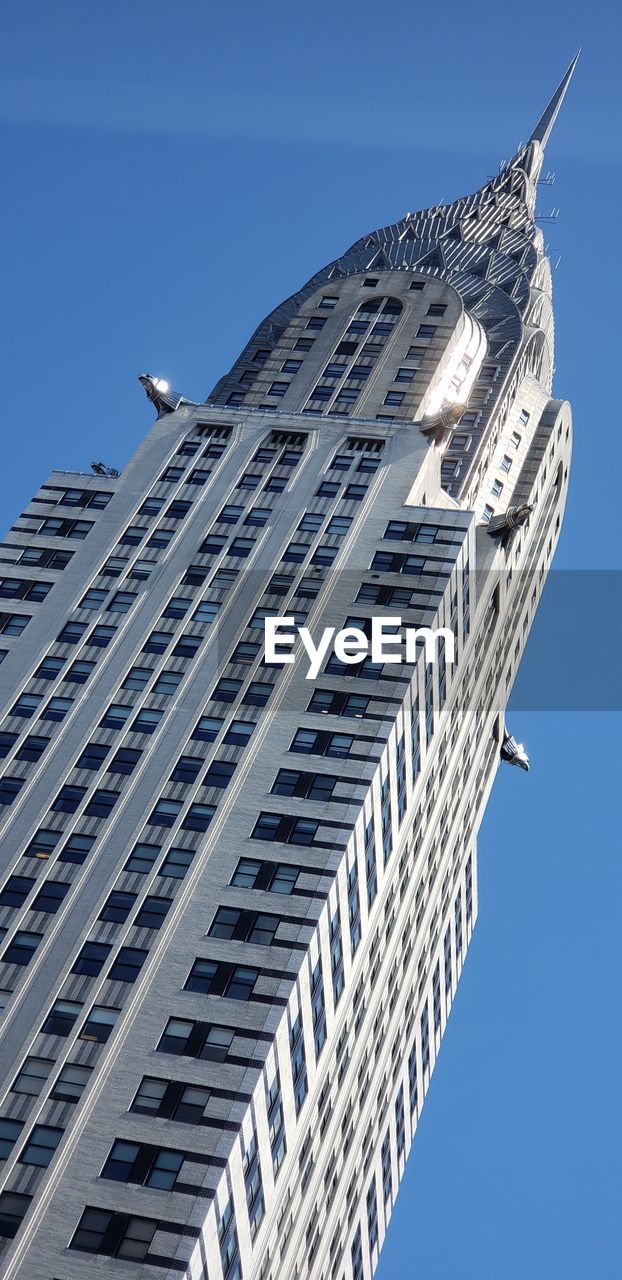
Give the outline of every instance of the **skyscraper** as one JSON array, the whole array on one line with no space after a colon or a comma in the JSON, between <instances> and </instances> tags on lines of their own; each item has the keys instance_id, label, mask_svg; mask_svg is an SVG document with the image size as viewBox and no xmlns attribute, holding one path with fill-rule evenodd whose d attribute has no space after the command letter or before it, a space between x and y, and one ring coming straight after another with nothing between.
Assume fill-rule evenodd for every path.
<instances>
[{"instance_id":1,"label":"skyscraper","mask_svg":"<svg viewBox=\"0 0 622 1280\"><path fill-rule=\"evenodd\" d=\"M0 1226L5 1280L144 1279L367 1280L375 1268L477 915L476 836L500 759L528 768L525 751L506 731L505 707L559 534L570 463L571 410L551 397L553 360L551 274L534 211L544 149L574 67L574 61L525 147L474 195L406 217L363 238L270 314L204 405L190 403L147 374L142 379L158 420L121 475L98 463L92 475L54 471L1 544L0 679L1 724L0 1051L2 1057ZM422 644L409 662L346 659L328 648L313 680L299 647L293 664L266 660L263 626L276 615L319 636L325 627L370 635L374 618L453 633L455 662L446 640L431 663Z\"/></svg>"}]
</instances>

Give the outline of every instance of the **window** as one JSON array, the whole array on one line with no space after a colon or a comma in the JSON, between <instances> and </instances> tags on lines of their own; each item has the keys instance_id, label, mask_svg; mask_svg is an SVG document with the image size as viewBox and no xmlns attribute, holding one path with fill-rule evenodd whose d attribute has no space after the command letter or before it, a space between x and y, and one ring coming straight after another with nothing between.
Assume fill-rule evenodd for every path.
<instances>
[{"instance_id":1,"label":"window","mask_svg":"<svg viewBox=\"0 0 622 1280\"><path fill-rule=\"evenodd\" d=\"M243 474L238 483L237 487L240 489L255 489L260 484L262 477L261 473L252 473L248 472Z\"/></svg>"},{"instance_id":2,"label":"window","mask_svg":"<svg viewBox=\"0 0 622 1280\"><path fill-rule=\"evenodd\" d=\"M138 545L148 531L145 526L130 525L125 531L119 541L119 545Z\"/></svg>"},{"instance_id":3,"label":"window","mask_svg":"<svg viewBox=\"0 0 622 1280\"><path fill-rule=\"evenodd\" d=\"M42 939L43 934L25 931L17 931L1 958L4 963L15 964L27 967Z\"/></svg>"},{"instance_id":4,"label":"window","mask_svg":"<svg viewBox=\"0 0 622 1280\"><path fill-rule=\"evenodd\" d=\"M119 793L117 792L104 789L97 789L88 803L85 809L85 816L91 817L108 818L119 797Z\"/></svg>"},{"instance_id":5,"label":"window","mask_svg":"<svg viewBox=\"0 0 622 1280\"><path fill-rule=\"evenodd\" d=\"M339 484L332 482L322 482L316 492L316 496L323 497L332 498L336 497L339 491Z\"/></svg>"},{"instance_id":6,"label":"window","mask_svg":"<svg viewBox=\"0 0 622 1280\"><path fill-rule=\"evenodd\" d=\"M216 572L211 580L210 585L213 589L226 590L230 589L235 583L238 572L238 569L227 569L221 568Z\"/></svg>"},{"instance_id":7,"label":"window","mask_svg":"<svg viewBox=\"0 0 622 1280\"><path fill-rule=\"evenodd\" d=\"M518 432L514 431L510 437L510 443L514 448L518 448L520 445L522 437Z\"/></svg>"},{"instance_id":8,"label":"window","mask_svg":"<svg viewBox=\"0 0 622 1280\"><path fill-rule=\"evenodd\" d=\"M508 454L504 455L500 464L500 470L505 473L507 473L510 471L512 464L512 460Z\"/></svg>"},{"instance_id":9,"label":"window","mask_svg":"<svg viewBox=\"0 0 622 1280\"><path fill-rule=\"evenodd\" d=\"M8 806L12 805L24 784L25 779L9 777L5 777L0 780L0 806Z\"/></svg>"},{"instance_id":10,"label":"window","mask_svg":"<svg viewBox=\"0 0 622 1280\"><path fill-rule=\"evenodd\" d=\"M281 372L295 374L301 366L302 362L301 360L291 359L287 359L281 367Z\"/></svg>"},{"instance_id":11,"label":"window","mask_svg":"<svg viewBox=\"0 0 622 1280\"><path fill-rule=\"evenodd\" d=\"M322 525L325 518L322 513L314 513L307 512L303 516L296 529L301 532L318 532Z\"/></svg>"},{"instance_id":12,"label":"window","mask_svg":"<svg viewBox=\"0 0 622 1280\"><path fill-rule=\"evenodd\" d=\"M177 483L183 477L183 468L179 467L167 467L160 478L160 481L166 483Z\"/></svg>"},{"instance_id":13,"label":"window","mask_svg":"<svg viewBox=\"0 0 622 1280\"><path fill-rule=\"evenodd\" d=\"M189 501L176 500L171 502L165 513L166 518L173 520L184 519L190 510L192 503Z\"/></svg>"},{"instance_id":14,"label":"window","mask_svg":"<svg viewBox=\"0 0 622 1280\"><path fill-rule=\"evenodd\" d=\"M182 1153L164 1149L152 1149L122 1140L116 1140L100 1176L117 1181L132 1182L169 1191L174 1189L177 1176L183 1164L184 1158Z\"/></svg>"},{"instance_id":15,"label":"window","mask_svg":"<svg viewBox=\"0 0 622 1280\"><path fill-rule=\"evenodd\" d=\"M311 558L310 564L317 566L331 566L338 553L338 548L320 544L317 548Z\"/></svg>"},{"instance_id":16,"label":"window","mask_svg":"<svg viewBox=\"0 0 622 1280\"><path fill-rule=\"evenodd\" d=\"M157 1115L160 1111L166 1093L168 1081L150 1077L144 1077L135 1096L130 1109L133 1112L141 1114ZM209 1090L206 1090L206 1101L210 1098Z\"/></svg>"},{"instance_id":17,"label":"window","mask_svg":"<svg viewBox=\"0 0 622 1280\"><path fill-rule=\"evenodd\" d=\"M109 896L100 914L99 919L110 922L117 923L124 923L127 919L136 901L136 894L117 891L112 891Z\"/></svg>"},{"instance_id":18,"label":"window","mask_svg":"<svg viewBox=\"0 0 622 1280\"><path fill-rule=\"evenodd\" d=\"M230 939L268 946L272 945L275 936L280 923L280 917L264 913L257 913L237 910L222 907L218 909L207 936L225 939Z\"/></svg>"},{"instance_id":19,"label":"window","mask_svg":"<svg viewBox=\"0 0 622 1280\"><path fill-rule=\"evenodd\" d=\"M403 367L398 369L394 379L394 382L411 383L415 375L416 370L404 367Z\"/></svg>"},{"instance_id":20,"label":"window","mask_svg":"<svg viewBox=\"0 0 622 1280\"><path fill-rule=\"evenodd\" d=\"M200 545L199 550L203 555L218 555L222 551L226 544L226 538L223 536L217 536L211 535L205 539ZM197 565L197 570L201 573L205 572Z\"/></svg>"},{"instance_id":21,"label":"window","mask_svg":"<svg viewBox=\"0 0 622 1280\"><path fill-rule=\"evenodd\" d=\"M11 749L18 739L18 735L14 733L0 733L0 758L4 758L9 754Z\"/></svg>"},{"instance_id":22,"label":"window","mask_svg":"<svg viewBox=\"0 0 622 1280\"><path fill-rule=\"evenodd\" d=\"M187 830L206 831L216 811L213 805L195 803L191 805L182 825Z\"/></svg>"},{"instance_id":23,"label":"window","mask_svg":"<svg viewBox=\"0 0 622 1280\"><path fill-rule=\"evenodd\" d=\"M45 1168L49 1166L56 1150L64 1134L64 1130L46 1125L36 1124L33 1129L31 1136L20 1156L21 1163Z\"/></svg>"},{"instance_id":24,"label":"window","mask_svg":"<svg viewBox=\"0 0 622 1280\"><path fill-rule=\"evenodd\" d=\"M228 745L245 746L248 742L256 726L254 721L233 720L231 723L227 732L224 737L224 743Z\"/></svg>"},{"instance_id":25,"label":"window","mask_svg":"<svg viewBox=\"0 0 622 1280\"><path fill-rule=\"evenodd\" d=\"M93 1006L80 1033L81 1039L88 1039L103 1043L107 1042L113 1030L120 1010L101 1006Z\"/></svg>"},{"instance_id":26,"label":"window","mask_svg":"<svg viewBox=\"0 0 622 1280\"><path fill-rule=\"evenodd\" d=\"M199 958L195 961L184 985L184 989L209 995L215 978L221 966L217 962Z\"/></svg>"},{"instance_id":27,"label":"window","mask_svg":"<svg viewBox=\"0 0 622 1280\"><path fill-rule=\"evenodd\" d=\"M336 516L331 519L325 531L327 535L341 536L347 533L352 523L352 517L346 517Z\"/></svg>"},{"instance_id":28,"label":"window","mask_svg":"<svg viewBox=\"0 0 622 1280\"><path fill-rule=\"evenodd\" d=\"M186 484L201 485L205 484L208 478L211 474L211 469L201 469L195 468L190 473L186 480Z\"/></svg>"},{"instance_id":29,"label":"window","mask_svg":"<svg viewBox=\"0 0 622 1280\"><path fill-rule=\"evenodd\" d=\"M223 702L234 702L242 686L242 681L223 678L217 684L211 694L211 700Z\"/></svg>"},{"instance_id":30,"label":"window","mask_svg":"<svg viewBox=\"0 0 622 1280\"><path fill-rule=\"evenodd\" d=\"M24 740L23 745L16 755L16 759L35 762L39 760L49 743L50 739L31 735Z\"/></svg>"},{"instance_id":31,"label":"window","mask_svg":"<svg viewBox=\"0 0 622 1280\"><path fill-rule=\"evenodd\" d=\"M81 1003L63 1000L57 1000L52 1007L41 1028L42 1033L65 1037L69 1035L77 1019L82 1008Z\"/></svg>"},{"instance_id":32,"label":"window","mask_svg":"<svg viewBox=\"0 0 622 1280\"><path fill-rule=\"evenodd\" d=\"M146 928L157 930L161 927L172 904L172 899L152 895L146 897L138 913L134 922L136 926Z\"/></svg>"},{"instance_id":33,"label":"window","mask_svg":"<svg viewBox=\"0 0 622 1280\"><path fill-rule=\"evenodd\" d=\"M304 797L315 800L329 801L338 780L330 775L305 773L297 770L280 769L271 789L273 794Z\"/></svg>"},{"instance_id":34,"label":"window","mask_svg":"<svg viewBox=\"0 0 622 1280\"><path fill-rule=\"evenodd\" d=\"M444 315L447 309L447 304L431 303L427 310L427 315L435 317L440 317Z\"/></svg>"},{"instance_id":35,"label":"window","mask_svg":"<svg viewBox=\"0 0 622 1280\"><path fill-rule=\"evenodd\" d=\"M33 901L32 906L32 911L39 911L51 914L55 914L61 905L71 886L67 883L53 880L47 880Z\"/></svg>"},{"instance_id":36,"label":"window","mask_svg":"<svg viewBox=\"0 0 622 1280\"><path fill-rule=\"evenodd\" d=\"M71 972L91 976L96 976L100 973L110 954L111 946L102 943L92 942L87 942L83 947L72 967Z\"/></svg>"},{"instance_id":37,"label":"window","mask_svg":"<svg viewBox=\"0 0 622 1280\"><path fill-rule=\"evenodd\" d=\"M362 501L367 493L367 486L355 484L351 484L346 487L344 498L351 501Z\"/></svg>"},{"instance_id":38,"label":"window","mask_svg":"<svg viewBox=\"0 0 622 1280\"><path fill-rule=\"evenodd\" d=\"M150 636L148 636L142 647L142 653L164 653L174 638L173 632L169 631L152 631Z\"/></svg>"},{"instance_id":39,"label":"window","mask_svg":"<svg viewBox=\"0 0 622 1280\"><path fill-rule=\"evenodd\" d=\"M297 595L305 598L315 598L319 593L322 584L321 577L313 578L302 577L299 581L296 592ZM304 620L307 614L299 614Z\"/></svg>"},{"instance_id":40,"label":"window","mask_svg":"<svg viewBox=\"0 0 622 1280\"><path fill-rule=\"evenodd\" d=\"M284 396L291 383L284 381L274 381L271 385L267 394L271 396L281 397Z\"/></svg>"},{"instance_id":41,"label":"window","mask_svg":"<svg viewBox=\"0 0 622 1280\"><path fill-rule=\"evenodd\" d=\"M163 618L181 618L186 614L192 603L191 599L179 597L172 597L168 603L162 615Z\"/></svg>"},{"instance_id":42,"label":"window","mask_svg":"<svg viewBox=\"0 0 622 1280\"><path fill-rule=\"evenodd\" d=\"M436 332L437 326L429 324L421 324L417 332L417 336L422 337L428 338L433 336Z\"/></svg>"},{"instance_id":43,"label":"window","mask_svg":"<svg viewBox=\"0 0 622 1280\"><path fill-rule=\"evenodd\" d=\"M223 789L227 787L235 771L236 766L235 763L219 760L215 760L210 765L204 779L204 785Z\"/></svg>"},{"instance_id":44,"label":"window","mask_svg":"<svg viewBox=\"0 0 622 1280\"><path fill-rule=\"evenodd\" d=\"M89 637L87 643L90 645L98 647L106 647L113 638L117 628L114 626L101 625L94 628Z\"/></svg>"},{"instance_id":45,"label":"window","mask_svg":"<svg viewBox=\"0 0 622 1280\"><path fill-rule=\"evenodd\" d=\"M40 535L47 536L59 536L68 537L74 539L85 539L93 525L93 522L78 520L74 521L51 517L43 520L37 531Z\"/></svg>"},{"instance_id":46,"label":"window","mask_svg":"<svg viewBox=\"0 0 622 1280\"><path fill-rule=\"evenodd\" d=\"M132 852L124 867L126 871L144 874L150 872L161 851L161 846L144 843L137 843Z\"/></svg>"},{"instance_id":47,"label":"window","mask_svg":"<svg viewBox=\"0 0 622 1280\"><path fill-rule=\"evenodd\" d=\"M220 604L206 601L201 601L192 615L194 621L205 624L211 624L215 619L220 608Z\"/></svg>"},{"instance_id":48,"label":"window","mask_svg":"<svg viewBox=\"0 0 622 1280\"><path fill-rule=\"evenodd\" d=\"M294 819L277 814L261 812L252 832L252 838L273 841L280 841L307 846L313 844L320 822L303 818Z\"/></svg>"},{"instance_id":49,"label":"window","mask_svg":"<svg viewBox=\"0 0 622 1280\"><path fill-rule=\"evenodd\" d=\"M171 878L184 879L194 857L195 851L190 849L172 848L169 852L164 861L159 873L162 876Z\"/></svg>"},{"instance_id":50,"label":"window","mask_svg":"<svg viewBox=\"0 0 622 1280\"><path fill-rule=\"evenodd\" d=\"M159 800L151 814L147 819L147 823L152 827L174 827L179 815L182 805L179 800Z\"/></svg>"},{"instance_id":51,"label":"window","mask_svg":"<svg viewBox=\"0 0 622 1280\"><path fill-rule=\"evenodd\" d=\"M81 755L78 759L75 767L93 770L99 770L109 752L110 748L96 744L90 743L85 748Z\"/></svg>"},{"instance_id":52,"label":"window","mask_svg":"<svg viewBox=\"0 0 622 1280\"><path fill-rule=\"evenodd\" d=\"M101 571L103 575L114 577L118 577L123 573L127 566L127 560L121 557L110 557L104 565Z\"/></svg>"},{"instance_id":53,"label":"window","mask_svg":"<svg viewBox=\"0 0 622 1280\"><path fill-rule=\"evenodd\" d=\"M502 493L503 489L503 483L499 479L495 479L492 484L491 488L491 492L493 497L500 497Z\"/></svg>"},{"instance_id":54,"label":"window","mask_svg":"<svg viewBox=\"0 0 622 1280\"><path fill-rule=\"evenodd\" d=\"M102 720L99 727L115 729L116 730L123 728L133 711L133 707L120 704L111 704L107 710Z\"/></svg>"},{"instance_id":55,"label":"window","mask_svg":"<svg viewBox=\"0 0 622 1280\"><path fill-rule=\"evenodd\" d=\"M257 969L241 966L236 966L233 971L229 979L224 992L227 998L245 1001L250 1000L259 974Z\"/></svg>"},{"instance_id":56,"label":"window","mask_svg":"<svg viewBox=\"0 0 622 1280\"><path fill-rule=\"evenodd\" d=\"M72 813L76 812L86 792L86 788L65 785L59 793L51 807L52 811Z\"/></svg>"},{"instance_id":57,"label":"window","mask_svg":"<svg viewBox=\"0 0 622 1280\"><path fill-rule=\"evenodd\" d=\"M297 339L294 345L294 349L300 350L307 351L311 350L314 340L314 339L301 337Z\"/></svg>"},{"instance_id":58,"label":"window","mask_svg":"<svg viewBox=\"0 0 622 1280\"><path fill-rule=\"evenodd\" d=\"M125 592L118 592L113 597L108 606L108 611L119 613L125 613L129 611L137 597L135 593ZM134 577L140 575L134 571ZM143 562L136 562L138 564Z\"/></svg>"},{"instance_id":59,"label":"window","mask_svg":"<svg viewBox=\"0 0 622 1280\"><path fill-rule=\"evenodd\" d=\"M5 1160L10 1156L13 1148L20 1136L23 1128L23 1122L7 1119L0 1119L0 1160Z\"/></svg>"},{"instance_id":60,"label":"window","mask_svg":"<svg viewBox=\"0 0 622 1280\"><path fill-rule=\"evenodd\" d=\"M27 627L32 615L28 613L0 613L0 631L4 631L4 636L21 636L25 626Z\"/></svg>"},{"instance_id":61,"label":"window","mask_svg":"<svg viewBox=\"0 0 622 1280\"><path fill-rule=\"evenodd\" d=\"M80 602L78 607L84 609L101 609L107 596L107 590L90 588Z\"/></svg>"},{"instance_id":62,"label":"window","mask_svg":"<svg viewBox=\"0 0 622 1280\"><path fill-rule=\"evenodd\" d=\"M25 850L25 856L31 856L43 859L49 858L61 836L60 832L43 829L40 829L33 838Z\"/></svg>"},{"instance_id":63,"label":"window","mask_svg":"<svg viewBox=\"0 0 622 1280\"><path fill-rule=\"evenodd\" d=\"M249 685L243 699L244 704L248 705L261 706L266 705L272 692L274 687L271 683L258 681L253 681Z\"/></svg>"},{"instance_id":64,"label":"window","mask_svg":"<svg viewBox=\"0 0 622 1280\"><path fill-rule=\"evenodd\" d=\"M0 906L18 907L22 906L35 882L34 878L13 875L10 876L0 894Z\"/></svg>"},{"instance_id":65,"label":"window","mask_svg":"<svg viewBox=\"0 0 622 1280\"><path fill-rule=\"evenodd\" d=\"M130 775L140 760L142 753L139 749L122 749L117 752L108 766L108 772L119 774Z\"/></svg>"},{"instance_id":66,"label":"window","mask_svg":"<svg viewBox=\"0 0 622 1280\"><path fill-rule=\"evenodd\" d=\"M226 554L232 556L240 558L247 558L251 553L255 544L254 538L235 538L227 550Z\"/></svg>"},{"instance_id":67,"label":"window","mask_svg":"<svg viewBox=\"0 0 622 1280\"><path fill-rule=\"evenodd\" d=\"M260 645L256 642L240 642L236 647L231 656L231 663L253 663L260 652Z\"/></svg>"},{"instance_id":68,"label":"window","mask_svg":"<svg viewBox=\"0 0 622 1280\"><path fill-rule=\"evenodd\" d=\"M396 406L401 404L404 399L404 393L393 391L387 393L383 402L386 405L392 405Z\"/></svg>"},{"instance_id":69,"label":"window","mask_svg":"<svg viewBox=\"0 0 622 1280\"><path fill-rule=\"evenodd\" d=\"M200 586L205 582L208 572L206 567L199 565L190 565L186 571L182 580L182 585ZM200 550L205 554L205 548L201 546ZM210 548L209 554L213 553Z\"/></svg>"},{"instance_id":70,"label":"window","mask_svg":"<svg viewBox=\"0 0 622 1280\"><path fill-rule=\"evenodd\" d=\"M138 513L143 516L154 516L159 514L164 504L164 499L158 498L148 498L143 503Z\"/></svg>"},{"instance_id":71,"label":"window","mask_svg":"<svg viewBox=\"0 0 622 1280\"><path fill-rule=\"evenodd\" d=\"M109 972L108 976L110 980L131 983L135 982L148 955L147 950L126 946L121 947ZM138 918L135 923L142 923Z\"/></svg>"},{"instance_id":72,"label":"window","mask_svg":"<svg viewBox=\"0 0 622 1280\"><path fill-rule=\"evenodd\" d=\"M312 330L319 330L323 328L326 322L324 318L314 316L309 319L307 323L306 328Z\"/></svg>"},{"instance_id":73,"label":"window","mask_svg":"<svg viewBox=\"0 0 622 1280\"><path fill-rule=\"evenodd\" d=\"M54 1100L74 1104L79 1101L85 1088L89 1081L92 1069L88 1067L74 1064L67 1064L63 1068L50 1096Z\"/></svg>"},{"instance_id":74,"label":"window","mask_svg":"<svg viewBox=\"0 0 622 1280\"><path fill-rule=\"evenodd\" d=\"M34 673L36 679L52 680L56 679L62 668L65 660L61 658L48 657L44 658L40 665Z\"/></svg>"},{"instance_id":75,"label":"window","mask_svg":"<svg viewBox=\"0 0 622 1280\"><path fill-rule=\"evenodd\" d=\"M57 643L75 644L79 643L87 628L87 623L67 623L60 633L57 637Z\"/></svg>"},{"instance_id":76,"label":"window","mask_svg":"<svg viewBox=\"0 0 622 1280\"><path fill-rule=\"evenodd\" d=\"M204 763L203 757L182 756L178 761L170 777L170 781L191 784L195 782Z\"/></svg>"},{"instance_id":77,"label":"window","mask_svg":"<svg viewBox=\"0 0 622 1280\"><path fill-rule=\"evenodd\" d=\"M163 526L155 529L147 544L148 548L159 549L167 547L175 535L174 531L164 529Z\"/></svg>"},{"instance_id":78,"label":"window","mask_svg":"<svg viewBox=\"0 0 622 1280\"><path fill-rule=\"evenodd\" d=\"M145 688L153 674L152 668L134 666L129 671L123 683L122 688L127 689L141 691Z\"/></svg>"},{"instance_id":79,"label":"window","mask_svg":"<svg viewBox=\"0 0 622 1280\"><path fill-rule=\"evenodd\" d=\"M55 1064L52 1059L28 1056L11 1087L13 1092L34 1097L39 1096Z\"/></svg>"},{"instance_id":80,"label":"window","mask_svg":"<svg viewBox=\"0 0 622 1280\"><path fill-rule=\"evenodd\" d=\"M236 887L255 888L283 894L290 894L294 891L299 875L299 868L285 864L265 862L255 859L241 858L230 883Z\"/></svg>"},{"instance_id":81,"label":"window","mask_svg":"<svg viewBox=\"0 0 622 1280\"><path fill-rule=\"evenodd\" d=\"M18 699L11 709L10 714L24 718L31 718L42 700L41 696L23 694Z\"/></svg>"},{"instance_id":82,"label":"window","mask_svg":"<svg viewBox=\"0 0 622 1280\"><path fill-rule=\"evenodd\" d=\"M209 741L215 740L224 722L223 717L216 717L202 716L195 727L192 737L194 740Z\"/></svg>"},{"instance_id":83,"label":"window","mask_svg":"<svg viewBox=\"0 0 622 1280\"><path fill-rule=\"evenodd\" d=\"M148 1256L150 1246L158 1226L156 1221L87 1207L84 1211L70 1244L70 1248L96 1254L127 1259L133 1262L143 1262Z\"/></svg>"},{"instance_id":84,"label":"window","mask_svg":"<svg viewBox=\"0 0 622 1280\"><path fill-rule=\"evenodd\" d=\"M15 1237L27 1212L32 1200L32 1196L5 1191L0 1194L0 1237L11 1239Z\"/></svg>"},{"instance_id":85,"label":"window","mask_svg":"<svg viewBox=\"0 0 622 1280\"><path fill-rule=\"evenodd\" d=\"M301 563L305 558L309 551L309 545L305 543L290 542L283 554L282 560Z\"/></svg>"},{"instance_id":86,"label":"window","mask_svg":"<svg viewBox=\"0 0 622 1280\"><path fill-rule=\"evenodd\" d=\"M128 571L127 577L144 580L150 576L156 561L148 559L137 559ZM127 612L136 597L125 593L120 593L113 598L109 607L111 611L123 612Z\"/></svg>"},{"instance_id":87,"label":"window","mask_svg":"<svg viewBox=\"0 0 622 1280\"><path fill-rule=\"evenodd\" d=\"M74 553L70 551L46 549L38 549L33 547L24 549L17 560L18 564L25 564L40 567L48 566L54 569L63 570L69 563Z\"/></svg>"},{"instance_id":88,"label":"window","mask_svg":"<svg viewBox=\"0 0 622 1280\"><path fill-rule=\"evenodd\" d=\"M59 861L65 861L80 865L84 863L95 841L95 837L78 834L72 834L64 846L60 855ZM61 833L53 833L58 836Z\"/></svg>"},{"instance_id":89,"label":"window","mask_svg":"<svg viewBox=\"0 0 622 1280\"><path fill-rule=\"evenodd\" d=\"M54 584L50 582L34 581L27 579L0 577L0 598L18 599L24 599L35 602L43 601Z\"/></svg>"},{"instance_id":90,"label":"window","mask_svg":"<svg viewBox=\"0 0 622 1280\"><path fill-rule=\"evenodd\" d=\"M95 667L95 663L80 660L73 663L64 678L64 682L81 684L86 683Z\"/></svg>"},{"instance_id":91,"label":"window","mask_svg":"<svg viewBox=\"0 0 622 1280\"><path fill-rule=\"evenodd\" d=\"M521 425L526 426L528 423L530 418L530 414L527 410L523 408L520 413L519 417L519 421Z\"/></svg>"}]
</instances>

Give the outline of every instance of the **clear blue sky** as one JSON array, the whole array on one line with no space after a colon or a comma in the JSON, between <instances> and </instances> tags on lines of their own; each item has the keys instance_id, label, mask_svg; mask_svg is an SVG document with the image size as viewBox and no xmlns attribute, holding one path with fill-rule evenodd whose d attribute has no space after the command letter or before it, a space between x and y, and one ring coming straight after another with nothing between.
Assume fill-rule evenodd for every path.
<instances>
[{"instance_id":1,"label":"clear blue sky","mask_svg":"<svg viewBox=\"0 0 622 1280\"><path fill-rule=\"evenodd\" d=\"M620 569L620 318L619 219L622 148L619 91L620 17L613 0L520 6L489 3L426 5L399 0L385 6L353 0L225 5L108 0L108 4L22 2L5 11L0 65L4 187L0 249L4 304L3 377L4 465L0 479L1 524L5 529L52 467L86 468L95 456L121 468L153 420L136 374L152 370L192 399L203 399L263 315L363 232L415 209L474 189L524 139L578 44L585 48L547 157L558 182L541 193L541 211L560 206L559 223L546 229L556 270L557 393L575 406L575 454L570 499L556 566L565 569ZM622 1184L620 978L619 714L526 711L514 712L510 726L529 745L533 772L502 769L480 839L480 918L378 1274L380 1279L509 1280L620 1280L619 1194ZM570 671L566 706L574 706Z\"/></svg>"}]
</instances>

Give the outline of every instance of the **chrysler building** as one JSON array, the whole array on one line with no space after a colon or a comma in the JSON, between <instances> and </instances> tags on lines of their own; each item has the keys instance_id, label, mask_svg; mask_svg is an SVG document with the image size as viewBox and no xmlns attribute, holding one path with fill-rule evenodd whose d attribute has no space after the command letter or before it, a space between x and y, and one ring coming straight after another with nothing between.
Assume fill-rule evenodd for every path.
<instances>
[{"instance_id":1,"label":"chrysler building","mask_svg":"<svg viewBox=\"0 0 622 1280\"><path fill-rule=\"evenodd\" d=\"M552 392L554 334L551 271L535 209L544 151L575 66L575 58L528 141L474 194L415 213L365 235L271 312L204 403L192 403L153 375L140 376L157 417L142 444L120 472L97 461L90 472L52 471L6 535L0 550L0 1056L0 1242L3 1280L368 1280L377 1264L477 917L477 835L498 766L530 766L506 719L506 706L559 536L571 459L571 412ZM264 649L265 620L277 616L317 633L325 627L370 632L372 617L405 627L450 628L456 661L439 645L437 660L344 662L332 651L311 681L304 661L271 664Z\"/></svg>"}]
</instances>

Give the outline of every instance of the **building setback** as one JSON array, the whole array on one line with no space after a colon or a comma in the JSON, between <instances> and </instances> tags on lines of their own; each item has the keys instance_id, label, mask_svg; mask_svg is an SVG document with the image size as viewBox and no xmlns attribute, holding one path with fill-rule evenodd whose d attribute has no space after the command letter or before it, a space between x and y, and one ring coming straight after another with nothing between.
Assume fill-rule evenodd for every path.
<instances>
[{"instance_id":1,"label":"building setback","mask_svg":"<svg viewBox=\"0 0 622 1280\"><path fill-rule=\"evenodd\" d=\"M168 1280L368 1280L376 1266L477 915L476 836L500 758L529 767L523 749L506 733L505 708L559 534L571 457L569 404L552 399L553 329L550 267L535 216L536 186L546 143L573 70L573 63L526 146L476 194L415 214L365 236L269 315L204 405L190 403L147 374L141 380L158 413L154 426L121 474L53 471L7 535L0 549L0 966L2 1089L0 1100L0 1226L4 1280ZM401 618L404 626L450 627L456 639L456 661L406 664L342 663L331 652L315 680L306 680L306 661L268 666L263 653L265 615L285 615L310 629L368 627L372 616Z\"/></svg>"}]
</instances>

